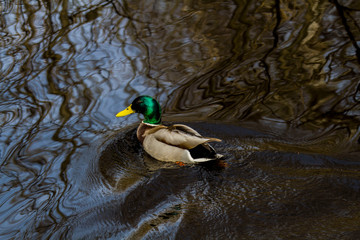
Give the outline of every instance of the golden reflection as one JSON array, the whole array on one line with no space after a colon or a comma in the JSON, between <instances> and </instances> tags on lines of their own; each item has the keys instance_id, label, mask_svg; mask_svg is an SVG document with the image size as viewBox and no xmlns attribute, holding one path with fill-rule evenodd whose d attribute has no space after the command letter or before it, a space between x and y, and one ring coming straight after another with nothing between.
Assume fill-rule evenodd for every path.
<instances>
[{"instance_id":1,"label":"golden reflection","mask_svg":"<svg viewBox=\"0 0 360 240\"><path fill-rule=\"evenodd\" d=\"M229 229L239 231L262 225L261 234L278 232L278 238L287 239L282 228L291 220L295 229L308 229L313 222L304 220L330 216L332 223L320 222L331 230L339 212L358 212L358 180L353 173L357 171L360 136L359 27L358 8L355 1L302 0L294 1L273 0L197 1L186 0L172 1L122 1L114 0L74 1L2 0L0 4L0 157L1 239L26 239L30 238L79 239L86 238L95 232L102 238L103 229L109 237L139 236L162 239L169 237L160 229L172 229L179 236L192 233L211 238L226 236L234 237ZM121 121L114 117L118 109L127 106L134 97L143 94L155 96L163 103L164 120L218 122L217 126L205 126L204 131L215 131L225 139L221 146L228 155L229 168L215 173L201 166L173 168L148 164L139 147L132 144L131 134L119 145L117 141L125 127L136 121L136 117ZM327 239L345 235L344 230L338 234L319 236L314 233L309 238ZM358 229L357 215L347 222L349 229ZM240 236L251 239L258 228L251 232L235 232ZM248 124L255 132L237 128L238 124ZM169 211L181 201L185 208ZM204 221L197 232L187 230ZM225 235L209 235L215 228ZM238 228L238 217L242 217L244 228ZM320 155L332 153L338 158ZM315 214L306 215L311 208ZM343 169L333 170L342 164ZM322 208L325 199L329 204ZM278 224L273 225L274 215ZM275 236L259 236L270 239ZM225 122L235 124L228 127ZM275 162L283 166L270 165Z\"/></svg>"}]
</instances>

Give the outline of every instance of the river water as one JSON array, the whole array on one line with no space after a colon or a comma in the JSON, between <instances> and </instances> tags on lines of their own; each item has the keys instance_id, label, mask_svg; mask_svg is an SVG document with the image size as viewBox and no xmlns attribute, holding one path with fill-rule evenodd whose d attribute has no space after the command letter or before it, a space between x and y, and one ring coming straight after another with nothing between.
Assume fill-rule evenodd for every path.
<instances>
[{"instance_id":1,"label":"river water","mask_svg":"<svg viewBox=\"0 0 360 240\"><path fill-rule=\"evenodd\" d=\"M0 5L0 127L0 239L357 239L360 233L360 5L357 0L299 0L173 1L157 0L114 1L92 0L71 1L1 0ZM155 96L162 105L164 123L178 122L185 123L207 136L221 138L223 142L212 144L226 158L221 162L181 166L156 161L145 154L135 135L136 127L141 118L135 115L119 119L114 115L129 105L137 95Z\"/></svg>"}]
</instances>

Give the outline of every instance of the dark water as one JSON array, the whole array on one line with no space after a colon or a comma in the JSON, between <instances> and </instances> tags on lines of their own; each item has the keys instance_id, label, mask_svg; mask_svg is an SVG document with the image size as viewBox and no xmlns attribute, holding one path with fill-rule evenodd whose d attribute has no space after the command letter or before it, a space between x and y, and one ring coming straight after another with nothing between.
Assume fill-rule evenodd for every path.
<instances>
[{"instance_id":1,"label":"dark water","mask_svg":"<svg viewBox=\"0 0 360 240\"><path fill-rule=\"evenodd\" d=\"M320 0L202 1L18 1L2 0L0 4L0 75L0 142L0 239L358 239L360 230L360 1ZM136 140L135 131L139 118L135 115L119 120L114 116L140 94L152 95L159 99L163 107L165 122L184 122L205 135L224 139L213 146L226 157L223 162L181 167L149 158Z\"/></svg>"}]
</instances>

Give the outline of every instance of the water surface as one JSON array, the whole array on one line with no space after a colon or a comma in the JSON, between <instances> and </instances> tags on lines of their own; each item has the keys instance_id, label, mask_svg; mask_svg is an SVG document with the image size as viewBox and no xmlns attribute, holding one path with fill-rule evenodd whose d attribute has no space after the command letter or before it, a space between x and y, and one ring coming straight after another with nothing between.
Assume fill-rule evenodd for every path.
<instances>
[{"instance_id":1,"label":"water surface","mask_svg":"<svg viewBox=\"0 0 360 240\"><path fill-rule=\"evenodd\" d=\"M293 239L355 239L359 234L360 188L360 116L360 4L356 1L323 0L295 1L264 0L260 1L57 1L6 1L1 1L0 30L0 157L0 235L2 239ZM158 162L147 155L136 140L135 131L140 118L136 114L119 120L114 116L141 93L154 96L162 103L164 123L178 122L186 123L204 135L224 139L213 146L226 158L221 162L183 166Z\"/></svg>"}]
</instances>

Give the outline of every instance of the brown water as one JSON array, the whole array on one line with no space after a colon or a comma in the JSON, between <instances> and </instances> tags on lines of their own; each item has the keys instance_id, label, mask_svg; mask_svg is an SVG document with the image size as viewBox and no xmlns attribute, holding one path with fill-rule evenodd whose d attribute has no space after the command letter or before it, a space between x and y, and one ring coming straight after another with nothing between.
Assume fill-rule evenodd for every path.
<instances>
[{"instance_id":1,"label":"brown water","mask_svg":"<svg viewBox=\"0 0 360 240\"><path fill-rule=\"evenodd\" d=\"M360 1L320 0L283 1L279 0L247 1L56 1L18 1L2 0L0 22L0 127L0 239L357 239L360 232ZM206 135L223 139L221 143L213 144L218 152L225 155L223 162L181 166L156 161L146 155L137 141L135 131L139 117L134 115L119 120L114 115L131 103L132 99L141 94L153 95L163 104L163 121L185 123Z\"/></svg>"}]
</instances>

